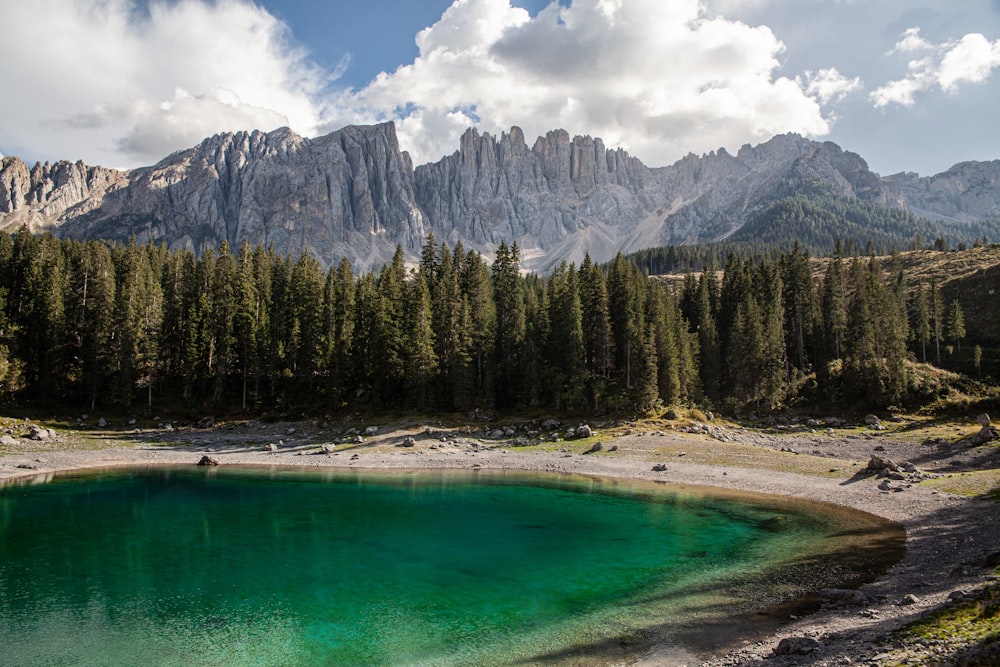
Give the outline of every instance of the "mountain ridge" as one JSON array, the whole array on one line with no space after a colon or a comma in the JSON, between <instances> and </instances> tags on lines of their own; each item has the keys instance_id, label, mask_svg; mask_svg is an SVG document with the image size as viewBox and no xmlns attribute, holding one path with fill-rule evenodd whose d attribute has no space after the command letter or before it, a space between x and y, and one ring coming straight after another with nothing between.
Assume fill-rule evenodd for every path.
<instances>
[{"instance_id":1,"label":"mountain ridge","mask_svg":"<svg viewBox=\"0 0 1000 667\"><path fill-rule=\"evenodd\" d=\"M809 183L822 182L838 194L955 225L1000 215L1000 162L963 162L929 178L906 172L885 177L872 172L862 157L831 142L817 142L790 133L757 145L744 144L734 156L723 148L701 156L690 154L666 167L649 167L620 148L609 148L599 139L554 129L529 144L518 126L495 137L471 127L463 134L455 153L415 168L408 154L400 149L393 122L367 126L349 126L320 137L304 138L288 129L217 134L146 167L122 171L63 161L29 167L15 156L0 159L0 229L21 226L66 238L150 241L201 252L226 240L234 248L245 240L296 256L307 249L327 267L347 256L357 268L371 268L389 260L398 243L414 259L429 232L451 245L459 241L489 256L501 241L519 243L525 268L544 271L563 260L579 262L587 252L596 261L648 247L724 240L782 197L793 196Z\"/></svg>"}]
</instances>

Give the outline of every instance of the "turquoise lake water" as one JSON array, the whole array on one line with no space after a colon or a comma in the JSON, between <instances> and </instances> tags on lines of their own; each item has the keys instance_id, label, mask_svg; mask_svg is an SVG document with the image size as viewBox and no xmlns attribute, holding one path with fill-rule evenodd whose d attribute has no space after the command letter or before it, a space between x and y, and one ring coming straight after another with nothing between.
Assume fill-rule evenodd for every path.
<instances>
[{"instance_id":1,"label":"turquoise lake water","mask_svg":"<svg viewBox=\"0 0 1000 667\"><path fill-rule=\"evenodd\" d=\"M707 608L728 575L760 570L797 553L810 553L842 527L811 513L686 493L666 487L642 487L593 479L481 473L366 473L188 467L133 469L73 475L45 484L0 486L0 645L5 665L427 665L528 663L572 649L584 651L665 630L680 615Z\"/></svg>"}]
</instances>

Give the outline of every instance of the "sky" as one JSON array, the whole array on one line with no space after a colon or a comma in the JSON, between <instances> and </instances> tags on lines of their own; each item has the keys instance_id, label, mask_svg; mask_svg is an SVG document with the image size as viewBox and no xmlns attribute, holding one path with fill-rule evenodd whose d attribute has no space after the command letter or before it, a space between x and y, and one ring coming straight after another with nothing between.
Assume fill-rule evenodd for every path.
<instances>
[{"instance_id":1,"label":"sky","mask_svg":"<svg viewBox=\"0 0 1000 667\"><path fill-rule=\"evenodd\" d=\"M602 138L608 147L622 147L651 166L668 165L686 155L761 143L779 133L794 132L857 152L883 176L905 170L934 175L963 160L1000 160L1000 0L557 0L137 0L0 0L0 153L33 162L66 159L124 169L147 165L218 132L289 127L305 137L318 136L347 125L395 121L402 148L420 165L456 151L460 135L471 126L494 135L521 126L528 140L554 129Z\"/></svg>"}]
</instances>

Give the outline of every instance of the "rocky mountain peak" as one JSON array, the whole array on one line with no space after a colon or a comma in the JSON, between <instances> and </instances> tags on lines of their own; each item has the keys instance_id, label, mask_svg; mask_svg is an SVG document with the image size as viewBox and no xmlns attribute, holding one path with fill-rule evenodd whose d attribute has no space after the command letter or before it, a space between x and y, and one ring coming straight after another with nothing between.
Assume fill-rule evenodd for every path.
<instances>
[{"instance_id":1,"label":"rocky mountain peak","mask_svg":"<svg viewBox=\"0 0 1000 667\"><path fill-rule=\"evenodd\" d=\"M462 135L455 153L415 169L408 154L399 149L394 123L350 127L320 137L304 138L289 129L216 134L149 167L123 172L68 162L28 166L16 157L0 160L0 228L26 224L33 230L51 230L65 237L150 241L200 252L226 241L234 248L246 240L296 257L307 249L327 266L347 256L358 269L376 268L390 259L398 243L415 259L428 231L449 244L460 242L489 256L501 241L519 243L523 267L543 272L563 259L579 262L587 252L596 262L646 247L723 240L781 198L816 190L908 210L925 217L962 221L1000 215L1000 161L963 163L929 179L906 173L883 178L871 171L863 158L830 142L816 142L795 134L779 135L757 146L745 145L734 154L722 148L700 156L691 154L666 167L650 168L621 149L609 149L601 139L553 130L529 143L518 126L496 136L471 128Z\"/></svg>"}]
</instances>

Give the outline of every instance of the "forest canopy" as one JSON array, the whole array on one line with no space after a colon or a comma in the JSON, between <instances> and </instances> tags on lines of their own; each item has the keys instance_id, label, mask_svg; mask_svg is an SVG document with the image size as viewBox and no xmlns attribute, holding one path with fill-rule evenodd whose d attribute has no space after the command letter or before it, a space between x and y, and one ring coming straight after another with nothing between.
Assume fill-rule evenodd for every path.
<instances>
[{"instance_id":1,"label":"forest canopy","mask_svg":"<svg viewBox=\"0 0 1000 667\"><path fill-rule=\"evenodd\" d=\"M859 401L870 407L902 404L913 390L907 358L924 360L943 344L961 343L965 331L959 302L944 304L937 285L907 286L905 273L881 266L877 258L835 255L817 275L808 252L797 246L753 260L729 253L722 271L691 272L671 281L652 278L623 256L602 267L585 258L579 267L563 262L547 277L521 272L517 245L502 244L491 263L475 251L426 239L418 266L406 267L401 248L383 269L358 275L347 260L325 271L310 253L294 259L245 244L234 253L227 245L199 256L158 246L63 240L22 232L0 235L0 390L6 399L136 409L182 404L193 409L409 409L430 411L538 409L606 413L641 412L669 405L771 410L802 400Z\"/></svg>"}]
</instances>

